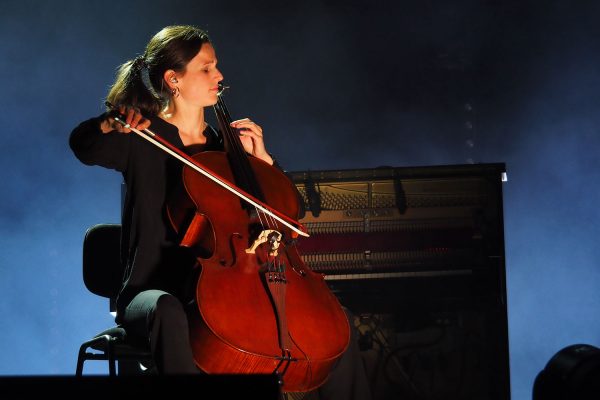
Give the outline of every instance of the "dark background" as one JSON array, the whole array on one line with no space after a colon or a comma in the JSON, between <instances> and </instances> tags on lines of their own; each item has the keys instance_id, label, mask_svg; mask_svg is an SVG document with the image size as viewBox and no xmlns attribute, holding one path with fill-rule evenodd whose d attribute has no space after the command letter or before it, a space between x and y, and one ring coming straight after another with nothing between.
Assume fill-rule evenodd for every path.
<instances>
[{"instance_id":1,"label":"dark background","mask_svg":"<svg viewBox=\"0 0 600 400\"><path fill-rule=\"evenodd\" d=\"M164 25L188 23L207 29L215 45L221 70L231 88L227 101L234 118L250 117L264 127L268 148L289 171L505 162L509 178L504 185L504 200L511 378L513 399L529 399L534 376L557 350L573 342L600 345L600 272L598 191L600 136L599 4L594 2L544 1L369 1L363 0L282 2L218 1L132 1L128 2L3 0L0 4L0 70L2 94L0 106L2 195L0 202L0 314L4 320L0 336L0 375L73 374L78 344L112 322L105 302L86 291L81 278L81 243L86 227L101 222L119 222L120 175L112 171L82 166L71 153L67 143L70 130L81 121L102 112L102 102L119 64L141 53L149 38Z\"/></svg>"}]
</instances>

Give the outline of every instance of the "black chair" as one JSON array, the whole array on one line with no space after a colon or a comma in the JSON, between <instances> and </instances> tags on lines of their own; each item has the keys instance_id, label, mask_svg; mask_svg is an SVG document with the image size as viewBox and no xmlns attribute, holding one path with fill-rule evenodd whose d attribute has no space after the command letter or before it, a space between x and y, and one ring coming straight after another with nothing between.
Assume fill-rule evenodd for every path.
<instances>
[{"instance_id":1,"label":"black chair","mask_svg":"<svg viewBox=\"0 0 600 400\"><path fill-rule=\"evenodd\" d=\"M109 310L115 312L115 299L121 285L124 269L120 261L120 238L121 226L117 224L99 224L91 227L86 231L83 246L83 278L85 285L90 292L109 299ZM116 325L95 335L92 339L85 342L80 346L76 370L76 376L82 376L85 360L108 360L109 376L122 375L148 374L153 372L152 358L148 343L138 338L128 336L126 331L121 325Z\"/></svg>"}]
</instances>

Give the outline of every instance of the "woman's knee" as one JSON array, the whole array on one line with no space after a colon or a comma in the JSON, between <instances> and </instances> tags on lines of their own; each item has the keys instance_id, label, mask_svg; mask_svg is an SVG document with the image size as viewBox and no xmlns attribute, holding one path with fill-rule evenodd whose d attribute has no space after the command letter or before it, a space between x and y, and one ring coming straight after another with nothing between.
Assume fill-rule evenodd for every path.
<instances>
[{"instance_id":1,"label":"woman's knee","mask_svg":"<svg viewBox=\"0 0 600 400\"><path fill-rule=\"evenodd\" d=\"M154 325L159 324L165 328L168 326L173 329L180 329L187 332L188 321L187 320L187 315L181 302L175 297L169 294L164 294L157 299L156 308L154 312Z\"/></svg>"},{"instance_id":2,"label":"woman's knee","mask_svg":"<svg viewBox=\"0 0 600 400\"><path fill-rule=\"evenodd\" d=\"M164 293L157 299L156 304L155 315L171 315L184 314L183 304L174 296L168 293Z\"/></svg>"}]
</instances>

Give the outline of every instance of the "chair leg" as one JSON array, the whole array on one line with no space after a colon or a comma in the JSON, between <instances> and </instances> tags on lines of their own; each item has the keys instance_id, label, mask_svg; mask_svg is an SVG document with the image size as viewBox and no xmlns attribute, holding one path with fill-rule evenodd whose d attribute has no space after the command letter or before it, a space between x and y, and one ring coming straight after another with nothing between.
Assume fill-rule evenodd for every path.
<instances>
[{"instance_id":1,"label":"chair leg","mask_svg":"<svg viewBox=\"0 0 600 400\"><path fill-rule=\"evenodd\" d=\"M115 362L112 338L108 335L102 335L94 338L82 344L79 350L76 371L76 376L82 376L83 372L84 362L89 359L93 359L97 360L102 359L109 359L109 373L114 376L116 373ZM103 340L105 343L104 345L107 350L104 355L88 353L87 350Z\"/></svg>"},{"instance_id":2,"label":"chair leg","mask_svg":"<svg viewBox=\"0 0 600 400\"><path fill-rule=\"evenodd\" d=\"M85 355L87 347L88 347L87 344L82 344L80 347L78 355L76 370L76 376L78 377L82 376L84 362L86 361Z\"/></svg>"},{"instance_id":3,"label":"chair leg","mask_svg":"<svg viewBox=\"0 0 600 400\"><path fill-rule=\"evenodd\" d=\"M116 376L116 362L114 352L114 340L109 340L108 342L107 351L109 367L109 375L112 377Z\"/></svg>"},{"instance_id":4,"label":"chair leg","mask_svg":"<svg viewBox=\"0 0 600 400\"><path fill-rule=\"evenodd\" d=\"M116 353L116 346L120 343L120 339L106 334L94 338L82 344L79 350L76 369L76 376L82 376L85 361L90 360L103 360L108 361L109 376L113 377L122 374L126 375L141 374L152 374L155 368L143 373L139 365L140 360L145 360L151 368L153 364L150 354L146 352L141 352L137 356L121 357ZM121 362L125 363L122 370ZM137 368L134 369L134 364Z\"/></svg>"}]
</instances>

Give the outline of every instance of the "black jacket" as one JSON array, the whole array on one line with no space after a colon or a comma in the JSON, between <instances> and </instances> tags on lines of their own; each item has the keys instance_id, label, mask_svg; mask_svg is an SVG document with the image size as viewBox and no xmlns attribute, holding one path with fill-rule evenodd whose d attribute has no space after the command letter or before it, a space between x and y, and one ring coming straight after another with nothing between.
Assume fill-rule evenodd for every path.
<instances>
[{"instance_id":1,"label":"black jacket","mask_svg":"<svg viewBox=\"0 0 600 400\"><path fill-rule=\"evenodd\" d=\"M127 190L122 213L121 259L126 267L121 291L117 300L117 322L119 314L135 295L144 290L157 289L166 291L178 297L183 301L187 301L190 274L195 263L195 257L188 253L186 249L178 246L174 229L166 217L166 203L169 192L181 181L182 163L133 132L129 134L114 132L103 134L100 129L101 116L83 122L72 131L69 143L76 157L85 164L102 166L120 171L123 175ZM189 154L195 153L195 146L184 147L176 127L160 118L156 117L151 119L150 129L178 148ZM204 133L208 138L203 150L223 150L222 136L209 126Z\"/></svg>"}]
</instances>

